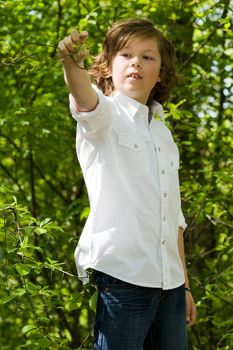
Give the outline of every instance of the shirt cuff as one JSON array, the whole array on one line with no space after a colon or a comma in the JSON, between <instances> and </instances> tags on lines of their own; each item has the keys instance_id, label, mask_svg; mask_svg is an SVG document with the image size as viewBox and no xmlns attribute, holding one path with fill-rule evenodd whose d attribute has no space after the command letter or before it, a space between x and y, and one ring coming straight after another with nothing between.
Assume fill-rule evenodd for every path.
<instances>
[{"instance_id":1,"label":"shirt cuff","mask_svg":"<svg viewBox=\"0 0 233 350\"><path fill-rule=\"evenodd\" d=\"M98 97L98 103L95 109L87 112L80 112L76 110L76 106L73 95L69 93L70 110L73 117L76 121L83 120L89 120L94 118L98 115L101 115L104 111L106 100L105 102L105 97L102 91L98 89L95 85L92 85L92 86L97 93Z\"/></svg>"},{"instance_id":2,"label":"shirt cuff","mask_svg":"<svg viewBox=\"0 0 233 350\"><path fill-rule=\"evenodd\" d=\"M185 230L187 226L183 213L181 209L180 208L179 217L179 227L180 227L184 230Z\"/></svg>"}]
</instances>

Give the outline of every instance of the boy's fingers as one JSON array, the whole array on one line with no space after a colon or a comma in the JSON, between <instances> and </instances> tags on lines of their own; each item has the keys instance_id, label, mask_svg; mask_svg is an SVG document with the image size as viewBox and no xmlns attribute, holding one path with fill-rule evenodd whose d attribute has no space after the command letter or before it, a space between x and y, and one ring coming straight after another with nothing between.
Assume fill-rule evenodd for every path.
<instances>
[{"instance_id":1,"label":"boy's fingers","mask_svg":"<svg viewBox=\"0 0 233 350\"><path fill-rule=\"evenodd\" d=\"M75 29L73 30L72 31L70 35L71 41L75 44L79 42L81 42L85 41L88 36L88 32L86 31L84 31L80 33Z\"/></svg>"},{"instance_id":2,"label":"boy's fingers","mask_svg":"<svg viewBox=\"0 0 233 350\"><path fill-rule=\"evenodd\" d=\"M77 55L77 56L80 61L84 61L88 56L89 54L89 50L86 49L84 50L80 53Z\"/></svg>"},{"instance_id":3,"label":"boy's fingers","mask_svg":"<svg viewBox=\"0 0 233 350\"><path fill-rule=\"evenodd\" d=\"M196 317L197 317L196 313L196 309L195 305L192 306L191 315L191 325L195 323L196 321Z\"/></svg>"},{"instance_id":4,"label":"boy's fingers","mask_svg":"<svg viewBox=\"0 0 233 350\"><path fill-rule=\"evenodd\" d=\"M80 40L80 36L79 32L75 29L73 30L72 31L70 35L71 41L75 44Z\"/></svg>"},{"instance_id":5,"label":"boy's fingers","mask_svg":"<svg viewBox=\"0 0 233 350\"><path fill-rule=\"evenodd\" d=\"M61 57L68 54L68 51L64 42L65 41L60 41L58 45L58 56Z\"/></svg>"},{"instance_id":6,"label":"boy's fingers","mask_svg":"<svg viewBox=\"0 0 233 350\"><path fill-rule=\"evenodd\" d=\"M74 44L69 35L68 37L67 37L63 40L65 47L66 45L67 53L69 52L73 52L74 50Z\"/></svg>"},{"instance_id":7,"label":"boy's fingers","mask_svg":"<svg viewBox=\"0 0 233 350\"><path fill-rule=\"evenodd\" d=\"M70 41L70 37L67 37L65 38L58 43L58 49L60 53L66 55L73 50L73 44L71 40Z\"/></svg>"},{"instance_id":8,"label":"boy's fingers","mask_svg":"<svg viewBox=\"0 0 233 350\"><path fill-rule=\"evenodd\" d=\"M68 37L59 42L58 47L58 56L60 60L64 62L66 61L70 61L70 55L74 50L74 44L71 42L70 37Z\"/></svg>"},{"instance_id":9,"label":"boy's fingers","mask_svg":"<svg viewBox=\"0 0 233 350\"><path fill-rule=\"evenodd\" d=\"M186 293L186 321L188 326L190 326L195 323L196 317L196 309L194 301L191 293L187 292L189 293Z\"/></svg>"},{"instance_id":10,"label":"boy's fingers","mask_svg":"<svg viewBox=\"0 0 233 350\"><path fill-rule=\"evenodd\" d=\"M70 60L70 54L75 54L77 60L81 62L84 61L87 56L88 56L89 52L86 48L82 48L81 44L85 41L88 36L88 32L84 31L80 33L75 29L74 29L69 36L66 37L58 43L58 57L63 61ZM76 48L79 42L80 44L80 50Z\"/></svg>"},{"instance_id":11,"label":"boy's fingers","mask_svg":"<svg viewBox=\"0 0 233 350\"><path fill-rule=\"evenodd\" d=\"M82 42L86 40L88 36L88 32L86 31L84 31L80 33L80 41L82 41Z\"/></svg>"}]
</instances>

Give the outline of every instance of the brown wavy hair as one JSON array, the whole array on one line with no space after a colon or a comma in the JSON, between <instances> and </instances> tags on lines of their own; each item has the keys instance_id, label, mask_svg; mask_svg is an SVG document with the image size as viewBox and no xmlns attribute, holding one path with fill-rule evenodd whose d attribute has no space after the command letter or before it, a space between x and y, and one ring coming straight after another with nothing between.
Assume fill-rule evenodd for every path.
<instances>
[{"instance_id":1,"label":"brown wavy hair","mask_svg":"<svg viewBox=\"0 0 233 350\"><path fill-rule=\"evenodd\" d=\"M160 30L154 27L153 23L145 19L129 19L117 22L109 29L109 30L104 41L101 53L94 58L93 65L89 72L93 82L102 90L104 94L108 96L114 91L114 87L111 76L110 76L112 61L115 56L120 50L126 46L130 39L137 37L142 39L147 38L155 38L158 44L158 48L161 56L161 67L160 74L161 82L157 82L150 94L147 105L151 104L153 100L163 103L168 100L168 98L172 89L178 82L178 75L175 69L175 52L173 46L165 37Z\"/></svg>"}]
</instances>

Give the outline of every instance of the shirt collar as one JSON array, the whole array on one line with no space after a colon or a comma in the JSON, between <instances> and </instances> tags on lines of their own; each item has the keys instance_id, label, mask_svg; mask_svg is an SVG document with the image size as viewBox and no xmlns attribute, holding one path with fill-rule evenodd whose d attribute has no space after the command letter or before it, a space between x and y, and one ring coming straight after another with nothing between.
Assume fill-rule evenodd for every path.
<instances>
[{"instance_id":1,"label":"shirt collar","mask_svg":"<svg viewBox=\"0 0 233 350\"><path fill-rule=\"evenodd\" d=\"M158 116L159 116L159 117L164 123L165 119L164 112L162 105L159 102L155 101L154 100L150 108L149 115L149 121L151 121L153 117Z\"/></svg>"},{"instance_id":2,"label":"shirt collar","mask_svg":"<svg viewBox=\"0 0 233 350\"><path fill-rule=\"evenodd\" d=\"M149 116L149 120L150 122L153 117L153 116L157 115L162 119L160 120L164 121L164 113L162 105L158 102L154 101L149 109L146 105L142 104L134 99L127 96L118 91L114 93L113 98L117 100L117 102L121 105L124 110L131 118L135 118L135 116L138 116L145 119L146 120L148 120L148 116Z\"/></svg>"},{"instance_id":3,"label":"shirt collar","mask_svg":"<svg viewBox=\"0 0 233 350\"><path fill-rule=\"evenodd\" d=\"M143 104L142 104L134 99L127 96L118 91L114 93L113 98L116 99L117 103L121 105L127 115L129 115L130 118L134 118L137 116L147 119L149 111L149 107Z\"/></svg>"}]
</instances>

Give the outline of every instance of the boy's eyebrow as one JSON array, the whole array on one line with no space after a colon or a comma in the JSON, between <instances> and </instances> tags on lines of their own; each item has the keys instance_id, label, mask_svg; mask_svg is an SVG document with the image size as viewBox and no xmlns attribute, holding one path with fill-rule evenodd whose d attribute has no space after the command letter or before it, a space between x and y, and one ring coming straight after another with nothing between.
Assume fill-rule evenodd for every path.
<instances>
[{"instance_id":1,"label":"boy's eyebrow","mask_svg":"<svg viewBox=\"0 0 233 350\"><path fill-rule=\"evenodd\" d=\"M148 52L158 53L157 52L157 51L152 49L147 49L143 51Z\"/></svg>"},{"instance_id":2,"label":"boy's eyebrow","mask_svg":"<svg viewBox=\"0 0 233 350\"><path fill-rule=\"evenodd\" d=\"M149 48L142 51L147 52L151 52L155 54L159 53L156 51L158 50L150 49ZM129 46L125 46L120 50L127 49L131 49L131 47Z\"/></svg>"}]
</instances>

